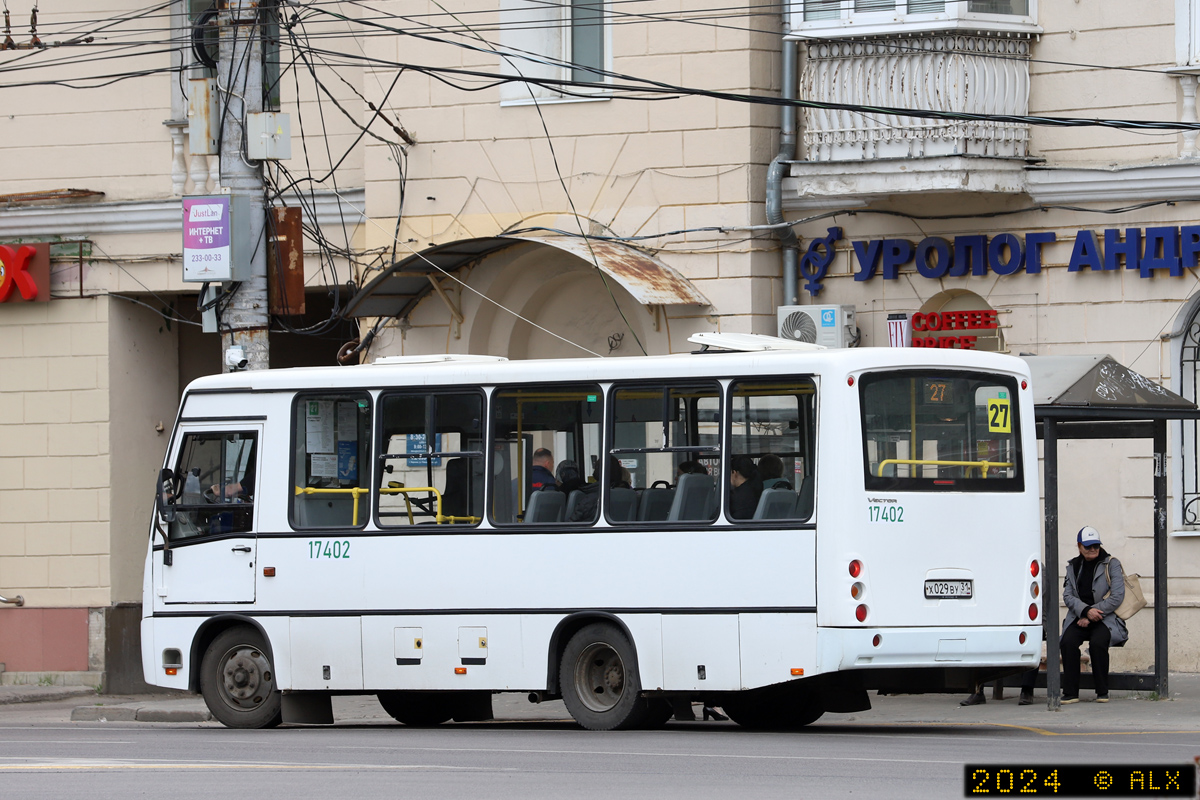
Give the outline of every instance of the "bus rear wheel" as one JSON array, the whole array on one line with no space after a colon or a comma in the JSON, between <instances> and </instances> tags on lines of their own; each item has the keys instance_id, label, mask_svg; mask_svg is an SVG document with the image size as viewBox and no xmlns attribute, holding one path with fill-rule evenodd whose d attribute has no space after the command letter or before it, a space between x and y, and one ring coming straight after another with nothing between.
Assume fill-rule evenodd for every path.
<instances>
[{"instance_id":1,"label":"bus rear wheel","mask_svg":"<svg viewBox=\"0 0 1200 800\"><path fill-rule=\"evenodd\" d=\"M759 730L793 730L812 724L824 714L824 706L818 693L809 688L790 686L774 687L737 693L723 701L722 708L731 719L743 727Z\"/></svg>"},{"instance_id":2,"label":"bus rear wheel","mask_svg":"<svg viewBox=\"0 0 1200 800\"><path fill-rule=\"evenodd\" d=\"M273 668L262 634L253 627L242 625L226 629L210 643L203 656L200 671L200 686L202 695L213 717L229 728L257 728L274 727L282 721L280 692L276 688Z\"/></svg>"},{"instance_id":3,"label":"bus rear wheel","mask_svg":"<svg viewBox=\"0 0 1200 800\"><path fill-rule=\"evenodd\" d=\"M565 706L578 723L589 730L620 730L640 727L646 722L652 710L650 701L641 696L641 687L634 649L628 637L616 626L606 623L592 623L579 630L569 641L564 651L559 672L561 692Z\"/></svg>"},{"instance_id":4,"label":"bus rear wheel","mask_svg":"<svg viewBox=\"0 0 1200 800\"><path fill-rule=\"evenodd\" d=\"M451 719L454 714L454 704L448 693L411 691L387 691L376 694L384 710L397 721L412 727L430 727L439 725Z\"/></svg>"}]
</instances>

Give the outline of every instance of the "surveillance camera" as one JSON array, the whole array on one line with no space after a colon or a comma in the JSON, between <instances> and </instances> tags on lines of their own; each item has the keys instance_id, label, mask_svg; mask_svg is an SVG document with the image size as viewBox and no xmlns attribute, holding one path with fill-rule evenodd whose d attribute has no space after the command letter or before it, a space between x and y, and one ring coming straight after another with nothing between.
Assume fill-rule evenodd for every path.
<instances>
[{"instance_id":1,"label":"surveillance camera","mask_svg":"<svg viewBox=\"0 0 1200 800\"><path fill-rule=\"evenodd\" d=\"M225 351L224 358L225 366L232 371L242 370L246 368L248 361L245 356L244 348L240 346L232 346Z\"/></svg>"}]
</instances>

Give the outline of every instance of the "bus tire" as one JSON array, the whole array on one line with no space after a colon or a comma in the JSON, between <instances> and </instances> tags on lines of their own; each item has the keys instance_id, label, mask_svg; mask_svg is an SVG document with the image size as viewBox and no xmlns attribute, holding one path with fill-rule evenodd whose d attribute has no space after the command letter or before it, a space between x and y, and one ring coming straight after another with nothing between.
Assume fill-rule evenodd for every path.
<instances>
[{"instance_id":1,"label":"bus tire","mask_svg":"<svg viewBox=\"0 0 1200 800\"><path fill-rule=\"evenodd\" d=\"M206 704L215 719L228 727L253 729L278 726L282 721L281 694L276 687L274 671L263 636L257 629L247 625L239 625L223 631L210 643L203 656L200 669L200 689Z\"/></svg>"},{"instance_id":2,"label":"bus tire","mask_svg":"<svg viewBox=\"0 0 1200 800\"><path fill-rule=\"evenodd\" d=\"M387 691L377 693L378 700L385 711L397 721L411 727L433 727L448 721L454 716L455 705L449 693L437 692L402 691Z\"/></svg>"},{"instance_id":3,"label":"bus tire","mask_svg":"<svg viewBox=\"0 0 1200 800\"><path fill-rule=\"evenodd\" d=\"M731 719L743 727L756 730L795 730L813 723L825 713L819 696L813 691L790 686L769 688L737 693L727 698L722 704L722 708Z\"/></svg>"},{"instance_id":4,"label":"bus tire","mask_svg":"<svg viewBox=\"0 0 1200 800\"><path fill-rule=\"evenodd\" d=\"M574 634L564 649L559 675L561 694L566 708L581 726L590 730L622 730L640 727L647 719L651 710L650 701L642 696L635 651L628 637L613 624L599 622L587 625Z\"/></svg>"},{"instance_id":5,"label":"bus tire","mask_svg":"<svg viewBox=\"0 0 1200 800\"><path fill-rule=\"evenodd\" d=\"M674 717L674 709L670 702L663 698L650 698L648 702L648 708L647 713L640 726L643 729L649 730L662 728Z\"/></svg>"}]
</instances>

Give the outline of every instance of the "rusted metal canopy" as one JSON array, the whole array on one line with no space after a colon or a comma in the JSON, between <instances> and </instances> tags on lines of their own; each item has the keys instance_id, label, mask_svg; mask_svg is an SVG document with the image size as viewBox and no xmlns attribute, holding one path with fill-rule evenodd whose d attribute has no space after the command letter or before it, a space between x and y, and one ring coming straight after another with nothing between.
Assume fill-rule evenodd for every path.
<instances>
[{"instance_id":1,"label":"rusted metal canopy","mask_svg":"<svg viewBox=\"0 0 1200 800\"><path fill-rule=\"evenodd\" d=\"M1193 403L1119 363L1108 355L1028 356L1024 358L1029 365L1037 417L1136 419L1177 418L1194 416L1197 408Z\"/></svg>"},{"instance_id":2,"label":"rusted metal canopy","mask_svg":"<svg viewBox=\"0 0 1200 800\"><path fill-rule=\"evenodd\" d=\"M710 305L709 301L681 273L652 256L621 243L559 236L524 235L463 240L431 247L393 264L369 281L349 302L346 314L351 317L406 316L434 288L431 282L496 252L518 244L529 243L550 247L573 255L587 263L596 265L643 305Z\"/></svg>"}]
</instances>

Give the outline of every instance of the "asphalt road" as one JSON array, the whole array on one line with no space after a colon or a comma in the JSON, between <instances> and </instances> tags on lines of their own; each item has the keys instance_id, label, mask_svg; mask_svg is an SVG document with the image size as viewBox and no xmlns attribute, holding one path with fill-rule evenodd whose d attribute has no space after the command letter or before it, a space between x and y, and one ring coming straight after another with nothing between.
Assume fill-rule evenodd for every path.
<instances>
[{"instance_id":1,"label":"asphalt road","mask_svg":"<svg viewBox=\"0 0 1200 800\"><path fill-rule=\"evenodd\" d=\"M212 723L69 722L70 710L79 700L0 707L0 798L205 798L247 797L562 798L963 798L964 763L1078 764L1093 763L1189 763L1200 754L1200 721L1190 717L1191 704L1153 703L1132 696L1104 706L1084 703L1054 715L1034 707L1017 708L1013 699L960 710L950 697L913 699L879 698L876 711L852 716L832 714L799 733L755 733L726 722L673 722L661 731L598 733L583 731L563 717L557 705L520 707L491 723L455 724L423 730L392 723L369 698L339 698L335 709L339 722L331 727L287 727L263 731L233 731Z\"/></svg>"}]
</instances>

